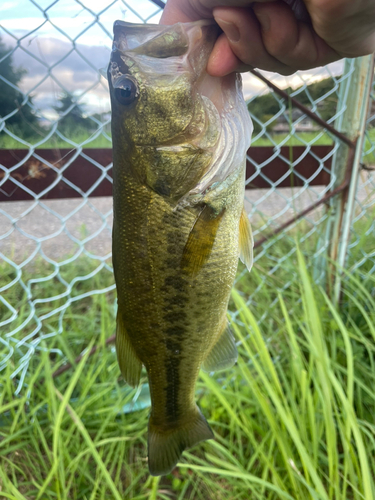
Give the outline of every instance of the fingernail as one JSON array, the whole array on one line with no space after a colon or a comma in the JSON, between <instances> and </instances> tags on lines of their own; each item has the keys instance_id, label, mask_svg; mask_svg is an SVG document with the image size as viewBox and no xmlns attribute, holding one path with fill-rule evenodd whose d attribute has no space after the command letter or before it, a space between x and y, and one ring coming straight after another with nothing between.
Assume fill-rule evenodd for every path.
<instances>
[{"instance_id":1,"label":"fingernail","mask_svg":"<svg viewBox=\"0 0 375 500\"><path fill-rule=\"evenodd\" d=\"M253 10L260 24L263 31L267 31L270 27L270 21L269 17L266 13L262 12L259 12L259 9L256 7L254 7Z\"/></svg>"},{"instance_id":2,"label":"fingernail","mask_svg":"<svg viewBox=\"0 0 375 500\"><path fill-rule=\"evenodd\" d=\"M232 42L238 42L240 39L240 32L237 26L231 22L225 21L219 18L215 18L216 21L224 32L228 39Z\"/></svg>"}]
</instances>

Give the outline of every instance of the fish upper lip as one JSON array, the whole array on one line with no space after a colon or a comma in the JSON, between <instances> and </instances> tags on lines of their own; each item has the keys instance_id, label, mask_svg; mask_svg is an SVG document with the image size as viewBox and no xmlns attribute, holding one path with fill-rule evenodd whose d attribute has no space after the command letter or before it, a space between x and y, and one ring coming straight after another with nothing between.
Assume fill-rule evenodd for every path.
<instances>
[{"instance_id":1,"label":"fish upper lip","mask_svg":"<svg viewBox=\"0 0 375 500\"><path fill-rule=\"evenodd\" d=\"M170 26L171 27L175 25L165 25L146 23L148 24L142 23L132 23L120 20L116 20L113 25L113 29L118 28L142 28L147 30L147 26L151 29L156 28L154 27L159 27L161 31L167 30ZM210 25L214 25L217 23L213 20L209 19L202 19L200 20L187 22L185 23L175 23L177 24L181 24L185 26L199 25L206 26Z\"/></svg>"}]
</instances>

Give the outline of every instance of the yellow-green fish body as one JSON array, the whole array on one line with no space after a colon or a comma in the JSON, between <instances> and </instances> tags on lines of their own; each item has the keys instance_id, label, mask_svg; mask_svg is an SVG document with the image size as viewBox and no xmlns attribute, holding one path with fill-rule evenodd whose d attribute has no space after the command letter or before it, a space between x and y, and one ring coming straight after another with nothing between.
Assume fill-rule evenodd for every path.
<instances>
[{"instance_id":1,"label":"yellow-green fish body","mask_svg":"<svg viewBox=\"0 0 375 500\"><path fill-rule=\"evenodd\" d=\"M125 379L133 386L138 385L142 364L147 369L152 403L149 425L149 470L154 475L169 473L184 449L214 435L195 403L194 390L200 368L213 371L231 366L237 358L237 350L226 320L227 306L236 271L239 254L250 268L252 257L251 229L243 209L246 151L250 141L251 124L239 87L239 78L233 74L223 79L209 77L204 71L207 59L217 35L217 26L204 21L167 27L116 22L114 46L109 71L112 111L114 192L113 261L118 297L117 337L116 342L119 364Z\"/></svg>"}]
</instances>

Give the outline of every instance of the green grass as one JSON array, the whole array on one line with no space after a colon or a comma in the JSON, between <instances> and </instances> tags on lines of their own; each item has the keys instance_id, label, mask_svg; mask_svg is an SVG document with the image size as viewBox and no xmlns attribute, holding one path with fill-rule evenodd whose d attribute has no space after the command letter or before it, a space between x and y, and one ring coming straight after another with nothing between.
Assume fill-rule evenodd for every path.
<instances>
[{"instance_id":1,"label":"green grass","mask_svg":"<svg viewBox=\"0 0 375 500\"><path fill-rule=\"evenodd\" d=\"M0 376L0 497L21 500L109 499L244 500L308 500L372 500L375 496L375 319L375 276L357 277L355 273L347 273L340 313L332 304L323 290L314 284L299 253L298 276L292 277L297 268L293 257L274 276L270 276L250 308L243 301L264 276L265 269L258 263L250 275L244 275L233 294L230 308L239 312L233 328L241 344L238 364L228 372L212 377L202 373L197 388L197 401L215 433L216 438L185 452L179 467L166 477L152 478L147 473L146 452L148 408L128 413L136 390L129 389L121 380L114 350L105 346L105 339L113 334L115 325L114 291L89 296L71 304L64 315L64 334L48 339L48 347L61 350L65 357L43 351L34 355L26 381L29 389L17 397L11 376L14 366L11 362ZM79 279L71 290L73 296L110 286L114 279L108 271L102 270L87 280ZM52 379L52 372L68 359L72 361L85 347L100 345L97 352L57 378ZM46 299L64 291L64 286L56 277L45 282L32 285L36 297ZM77 276L85 276L96 267L82 260L62 269L62 276L69 284ZM21 318L28 314L23 287L14 286L4 295L20 312ZM48 276L53 269L36 265L24 271L25 283L32 275ZM64 303L65 298L39 303L38 315L45 314ZM283 255L293 244L281 240L275 247L273 258ZM10 266L2 266L0 285L16 275ZM58 321L53 317L44 319L44 332L58 327ZM289 277L292 285L282 294L277 290ZM259 321L268 307L267 320Z\"/></svg>"},{"instance_id":2,"label":"green grass","mask_svg":"<svg viewBox=\"0 0 375 500\"><path fill-rule=\"evenodd\" d=\"M91 148L107 148L111 147L111 142L105 136L101 135L95 138L91 138L90 134L81 132L72 136L73 144L63 140L59 137L55 135L51 138L39 146L39 148L69 148L74 147L74 143L80 145L87 141L84 147ZM300 133L288 139L284 144L290 146L300 146L306 143L311 143L315 145L329 145L333 144L332 138L327 134L323 134L322 137L318 137L318 132L311 132L309 133ZM279 144L285 140L288 134L271 134L273 142L266 137L261 137L253 142L252 146L273 146L273 143ZM11 137L4 134L0 136L0 148L9 149L19 149L27 147L22 143ZM33 145L38 143L41 139L39 138L31 138L26 141ZM253 137L256 138L256 133Z\"/></svg>"},{"instance_id":3,"label":"green grass","mask_svg":"<svg viewBox=\"0 0 375 500\"><path fill-rule=\"evenodd\" d=\"M88 132L82 130L70 134L69 141L64 140L55 134L46 141L39 144L43 139L42 136L27 138L23 139L24 143L5 134L0 134L0 149L24 149L29 147L29 145L35 146L33 145L40 144L36 147L45 149L54 148L59 149L72 148L80 146L87 148L112 148L112 143L105 135L101 134L97 137Z\"/></svg>"},{"instance_id":4,"label":"green grass","mask_svg":"<svg viewBox=\"0 0 375 500\"><path fill-rule=\"evenodd\" d=\"M272 140L263 136L257 139L257 134L253 134L253 146L263 146L267 147L282 143L286 146L302 146L306 144L315 145L333 145L333 139L329 134L318 132L302 132L290 137L289 134L274 134L270 133ZM72 142L68 142L55 135L39 146L39 148L71 148L84 143L84 147L89 148L111 148L111 143L105 135L100 135L96 137L82 131L71 135ZM29 147L5 134L0 134L0 148L9 149L19 149ZM375 129L369 129L365 142L365 150L370 150L371 144L375 144ZM363 158L366 164L374 163L375 159L375 154L373 152ZM31 145L37 144L41 138L27 139ZM111 137L109 130L108 137Z\"/></svg>"},{"instance_id":5,"label":"green grass","mask_svg":"<svg viewBox=\"0 0 375 500\"><path fill-rule=\"evenodd\" d=\"M312 146L333 145L333 137L326 133L316 132L302 132L291 136L285 133L276 134L270 133L271 139L263 136L257 139L257 134L253 134L253 139L252 146L262 146L267 147L281 144L287 146L304 146L308 144ZM368 129L364 144L364 152L370 151L375 142L375 128ZM372 150L369 154L365 154L363 158L363 162L368 165L373 165L375 162L375 152Z\"/></svg>"},{"instance_id":6,"label":"green grass","mask_svg":"<svg viewBox=\"0 0 375 500\"><path fill-rule=\"evenodd\" d=\"M254 134L253 139L252 146L273 146L275 142L275 144L279 144L283 143L283 145L288 146L302 146L307 144L316 145L333 145L333 140L331 136L324 133L322 134L318 132L303 132L289 137L289 134L283 133L276 134L270 133L272 141L266 137L261 137L257 139L257 134Z\"/></svg>"}]
</instances>

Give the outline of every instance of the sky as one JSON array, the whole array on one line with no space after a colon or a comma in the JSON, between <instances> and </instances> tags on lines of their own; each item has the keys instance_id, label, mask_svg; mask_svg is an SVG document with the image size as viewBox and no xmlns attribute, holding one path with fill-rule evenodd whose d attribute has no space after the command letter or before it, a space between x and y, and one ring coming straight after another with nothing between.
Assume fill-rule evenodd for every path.
<instances>
[{"instance_id":1,"label":"sky","mask_svg":"<svg viewBox=\"0 0 375 500\"><path fill-rule=\"evenodd\" d=\"M20 84L21 90L32 93L34 102L40 113L46 119L53 118L57 115L53 109L63 90L74 93L79 99L88 114L107 112L109 108L109 99L107 83L98 70L107 67L111 48L113 22L118 19L130 22L143 22L158 23L162 11L149 0L2 0L0 6L0 35L2 42L14 51L12 56L15 67L24 67L27 72ZM265 72L263 73L281 87L291 86L298 87L305 82L310 83L342 72L342 61L325 68L301 72L290 77L284 77ZM243 78L244 96L248 98L259 93L269 91L262 82L250 74L245 74Z\"/></svg>"}]
</instances>

